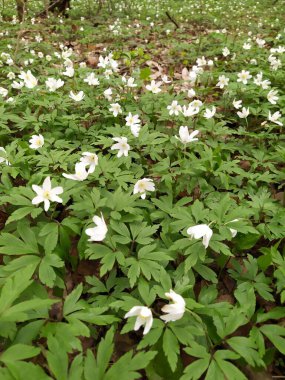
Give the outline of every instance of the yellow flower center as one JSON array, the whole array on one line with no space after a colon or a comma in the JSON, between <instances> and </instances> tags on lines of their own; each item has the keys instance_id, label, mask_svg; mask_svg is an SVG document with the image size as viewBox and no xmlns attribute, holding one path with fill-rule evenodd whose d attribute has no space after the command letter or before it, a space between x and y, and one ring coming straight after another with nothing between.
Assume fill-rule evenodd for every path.
<instances>
[{"instance_id":1,"label":"yellow flower center","mask_svg":"<svg viewBox=\"0 0 285 380\"><path fill-rule=\"evenodd\" d=\"M50 191L49 190L45 190L43 193L43 198L48 199L50 198Z\"/></svg>"}]
</instances>

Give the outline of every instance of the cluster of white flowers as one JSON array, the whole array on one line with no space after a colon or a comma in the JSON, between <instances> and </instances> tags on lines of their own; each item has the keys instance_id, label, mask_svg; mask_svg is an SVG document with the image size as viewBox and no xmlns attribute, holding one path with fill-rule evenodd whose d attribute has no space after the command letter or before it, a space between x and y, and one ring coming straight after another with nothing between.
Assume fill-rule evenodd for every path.
<instances>
[{"instance_id":1,"label":"cluster of white flowers","mask_svg":"<svg viewBox=\"0 0 285 380\"><path fill-rule=\"evenodd\" d=\"M161 310L165 315L159 317L166 322L176 321L182 318L185 312L186 306L185 301L182 296L178 294L171 289L169 293L165 293L165 295L172 303L168 305L163 306ZM143 335L146 335L150 330L153 324L153 317L151 309L145 306L134 306L127 314L126 312L125 318L134 317L135 315L136 319L134 329L136 332L142 326L144 326Z\"/></svg>"}]
</instances>

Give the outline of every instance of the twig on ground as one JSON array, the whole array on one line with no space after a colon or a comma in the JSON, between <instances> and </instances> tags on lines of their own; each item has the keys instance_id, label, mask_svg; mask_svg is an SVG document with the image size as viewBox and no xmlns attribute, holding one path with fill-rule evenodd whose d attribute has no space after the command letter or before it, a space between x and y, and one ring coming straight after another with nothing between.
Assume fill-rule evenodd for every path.
<instances>
[{"instance_id":1,"label":"twig on ground","mask_svg":"<svg viewBox=\"0 0 285 380\"><path fill-rule=\"evenodd\" d=\"M170 21L176 26L176 29L180 28L179 27L179 25L174 18L170 15L168 11L165 12Z\"/></svg>"}]
</instances>

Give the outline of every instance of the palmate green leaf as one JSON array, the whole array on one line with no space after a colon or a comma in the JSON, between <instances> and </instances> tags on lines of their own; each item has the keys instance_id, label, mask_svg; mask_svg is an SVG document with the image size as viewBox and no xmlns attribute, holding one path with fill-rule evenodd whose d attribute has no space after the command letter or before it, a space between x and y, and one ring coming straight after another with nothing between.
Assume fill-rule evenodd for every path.
<instances>
[{"instance_id":1,"label":"palmate green leaf","mask_svg":"<svg viewBox=\"0 0 285 380\"><path fill-rule=\"evenodd\" d=\"M70 367L68 375L68 380L78 380L83 378L83 369L84 371L83 362L83 356L82 354L78 354L73 360L70 366Z\"/></svg>"},{"instance_id":2,"label":"palmate green leaf","mask_svg":"<svg viewBox=\"0 0 285 380\"><path fill-rule=\"evenodd\" d=\"M237 380L247 380L247 378L236 366L229 362L228 361L216 358L216 362L220 369L226 379ZM208 379L209 370L205 379L206 380L207 379L208 380L213 379L210 375Z\"/></svg>"},{"instance_id":3,"label":"palmate green leaf","mask_svg":"<svg viewBox=\"0 0 285 380\"><path fill-rule=\"evenodd\" d=\"M39 266L39 275L40 281L50 287L54 286L54 285L56 278L56 274L53 268L60 268L64 266L64 262L55 254L47 254L41 261L40 265Z\"/></svg>"},{"instance_id":4,"label":"palmate green leaf","mask_svg":"<svg viewBox=\"0 0 285 380\"><path fill-rule=\"evenodd\" d=\"M32 342L38 335L41 329L45 322L44 320L37 320L26 324L22 327L18 329L16 336L12 343L14 344L18 343L27 344L32 344Z\"/></svg>"},{"instance_id":5,"label":"palmate green leaf","mask_svg":"<svg viewBox=\"0 0 285 380\"><path fill-rule=\"evenodd\" d=\"M6 225L15 221L17 221L23 219L23 218L31 213L33 218L34 218L42 212L43 211L39 208L35 209L34 206L26 206L28 207L23 207L18 209L12 213L9 217L6 222Z\"/></svg>"},{"instance_id":6,"label":"palmate green leaf","mask_svg":"<svg viewBox=\"0 0 285 380\"><path fill-rule=\"evenodd\" d=\"M101 259L101 263L102 265L100 268L100 277L102 277L109 271L111 271L114 266L116 259L116 254L113 252L109 252Z\"/></svg>"},{"instance_id":7,"label":"palmate green leaf","mask_svg":"<svg viewBox=\"0 0 285 380\"><path fill-rule=\"evenodd\" d=\"M207 349L203 345L199 344L193 340L191 343L191 347L186 347L184 350L186 353L197 358L206 359L210 360L211 355L208 353Z\"/></svg>"},{"instance_id":8,"label":"palmate green leaf","mask_svg":"<svg viewBox=\"0 0 285 380\"><path fill-rule=\"evenodd\" d=\"M24 344L19 343L12 346L5 350L0 356L0 361L4 363L17 361L26 359L31 358L38 355L41 351L40 348L35 347Z\"/></svg>"},{"instance_id":9,"label":"palmate green leaf","mask_svg":"<svg viewBox=\"0 0 285 380\"><path fill-rule=\"evenodd\" d=\"M68 380L68 356L66 352L63 348L58 340L54 337L50 336L48 340L48 346L49 350L46 352L46 356L49 367L49 368L53 374L56 380Z\"/></svg>"},{"instance_id":10,"label":"palmate green leaf","mask_svg":"<svg viewBox=\"0 0 285 380\"><path fill-rule=\"evenodd\" d=\"M124 355L109 369L104 377L104 380L114 380L120 373L120 380L132 380L139 379L141 375L137 372L140 370L146 368L150 361L153 360L156 355L156 351L150 351L148 352L143 352L137 353L134 357L130 351Z\"/></svg>"},{"instance_id":11,"label":"palmate green leaf","mask_svg":"<svg viewBox=\"0 0 285 380\"><path fill-rule=\"evenodd\" d=\"M83 290L83 286L81 282L66 298L64 304L63 311L63 315L66 317L70 314L75 312L76 311L84 309L86 306L86 304L84 300L80 300L80 296L81 296Z\"/></svg>"},{"instance_id":12,"label":"palmate green leaf","mask_svg":"<svg viewBox=\"0 0 285 380\"><path fill-rule=\"evenodd\" d=\"M178 359L178 355L180 350L179 347L179 343L176 337L173 332L169 329L167 328L163 336L163 349L168 361L172 371L174 372L176 368Z\"/></svg>"},{"instance_id":13,"label":"palmate green leaf","mask_svg":"<svg viewBox=\"0 0 285 380\"><path fill-rule=\"evenodd\" d=\"M59 231L59 224L57 223L47 223L41 230L39 234L39 236L41 236L45 237L44 246L45 251L46 253L50 253L54 250L56 246L58 241Z\"/></svg>"},{"instance_id":14,"label":"palmate green leaf","mask_svg":"<svg viewBox=\"0 0 285 380\"><path fill-rule=\"evenodd\" d=\"M285 337L285 328L278 325L268 324L269 325L264 325L260 327L260 331L266 336L277 349L279 351L284 355L285 355Z\"/></svg>"},{"instance_id":15,"label":"palmate green leaf","mask_svg":"<svg viewBox=\"0 0 285 380\"><path fill-rule=\"evenodd\" d=\"M92 376L99 380L102 380L107 369L114 349L114 345L113 341L114 335L114 330L112 327L106 334L104 338L102 338L98 347L96 358L95 371L93 367L92 372Z\"/></svg>"},{"instance_id":16,"label":"palmate green leaf","mask_svg":"<svg viewBox=\"0 0 285 380\"><path fill-rule=\"evenodd\" d=\"M215 360L212 360L208 368L208 370L205 377L205 380L222 379L224 380L224 376L222 371L221 370L219 366Z\"/></svg>"},{"instance_id":17,"label":"palmate green leaf","mask_svg":"<svg viewBox=\"0 0 285 380\"><path fill-rule=\"evenodd\" d=\"M153 238L151 236L158 230L159 226L159 225L150 226L146 226L146 224L144 223L142 223L141 229L137 236L136 235L135 241L139 244L145 245L150 244L153 240Z\"/></svg>"},{"instance_id":18,"label":"palmate green leaf","mask_svg":"<svg viewBox=\"0 0 285 380\"><path fill-rule=\"evenodd\" d=\"M194 270L201 275L201 277L208 281L213 282L211 283L215 284L218 282L216 273L210 268L205 265L201 264L197 264L194 266Z\"/></svg>"},{"instance_id":19,"label":"palmate green leaf","mask_svg":"<svg viewBox=\"0 0 285 380\"><path fill-rule=\"evenodd\" d=\"M141 269L139 263L139 262L132 258L130 262L131 262L131 264L128 270L128 273L127 273L130 283L131 289L136 284L137 280L139 277Z\"/></svg>"},{"instance_id":20,"label":"palmate green leaf","mask_svg":"<svg viewBox=\"0 0 285 380\"><path fill-rule=\"evenodd\" d=\"M24 241L9 233L3 232L0 236L0 253L8 255L15 255L32 254L36 254L38 253L38 249L33 245Z\"/></svg>"},{"instance_id":21,"label":"palmate green leaf","mask_svg":"<svg viewBox=\"0 0 285 380\"><path fill-rule=\"evenodd\" d=\"M256 323L261 323L267 321L271 319L281 319L285 317L285 308L283 307L275 307L268 312L266 313L259 312L257 315Z\"/></svg>"},{"instance_id":22,"label":"palmate green leaf","mask_svg":"<svg viewBox=\"0 0 285 380\"><path fill-rule=\"evenodd\" d=\"M260 367L265 366L264 362L262 360L259 355L258 351L256 350L257 348L253 341L249 338L243 337L233 337L229 339L227 339L227 344L229 344L232 349L237 352L240 356L244 358L249 365L253 367Z\"/></svg>"},{"instance_id":23,"label":"palmate green leaf","mask_svg":"<svg viewBox=\"0 0 285 380\"><path fill-rule=\"evenodd\" d=\"M220 337L223 338L232 333L239 327L247 323L248 323L248 319L245 315L243 311L238 309L236 306L235 308L231 309L227 316L224 316L216 310L213 313L213 321L217 329L217 332Z\"/></svg>"},{"instance_id":24,"label":"palmate green leaf","mask_svg":"<svg viewBox=\"0 0 285 380\"><path fill-rule=\"evenodd\" d=\"M154 346L158 341L162 335L165 327L165 325L161 320L155 319L152 327L149 333L143 336L143 338L140 342L137 347L138 349L142 349L148 347ZM133 322L131 325L131 329L133 329Z\"/></svg>"},{"instance_id":25,"label":"palmate green leaf","mask_svg":"<svg viewBox=\"0 0 285 380\"><path fill-rule=\"evenodd\" d=\"M183 376L179 379L182 380L199 380L204 372L206 371L209 366L210 358L206 358L204 359L199 359L195 361L189 365L185 368Z\"/></svg>"},{"instance_id":26,"label":"palmate green leaf","mask_svg":"<svg viewBox=\"0 0 285 380\"><path fill-rule=\"evenodd\" d=\"M15 322L22 322L34 318L38 318L37 314L31 317L30 313L37 311L40 312L46 310L53 304L58 301L55 299L44 299L36 298L21 302L11 307L0 315L0 321ZM43 317L45 316L40 316Z\"/></svg>"},{"instance_id":27,"label":"palmate green leaf","mask_svg":"<svg viewBox=\"0 0 285 380\"><path fill-rule=\"evenodd\" d=\"M15 274L8 278L1 290L0 301L0 316L4 312L9 309L9 308L19 296L32 282L31 277L33 273L33 266L29 266L24 269L15 273Z\"/></svg>"},{"instance_id":28,"label":"palmate green leaf","mask_svg":"<svg viewBox=\"0 0 285 380\"><path fill-rule=\"evenodd\" d=\"M6 264L6 265L1 267L0 272L1 277L6 277L14 273L23 268L29 267L33 273L40 262L41 258L39 256L31 255L25 255L20 257L13 259Z\"/></svg>"},{"instance_id":29,"label":"palmate green leaf","mask_svg":"<svg viewBox=\"0 0 285 380\"><path fill-rule=\"evenodd\" d=\"M91 350L88 350L86 356L84 364L84 376L85 380L114 380L119 375L121 380L130 380L137 379L141 376L137 371L147 367L148 363L156 356L156 352L152 351L145 353L146 352L141 352L133 356L132 350L129 352L122 356L117 362L110 364L111 359L114 348L113 337L114 339L114 330L112 327L100 342L98 348L96 358L94 356Z\"/></svg>"},{"instance_id":30,"label":"palmate green leaf","mask_svg":"<svg viewBox=\"0 0 285 380\"><path fill-rule=\"evenodd\" d=\"M9 372L9 373L13 375L10 379L13 380L15 379L20 380L34 379L39 380L52 380L52 378L46 374L44 370L38 365L36 365L30 362L17 361L11 362L9 362L5 363ZM6 378L2 378L0 372L0 376L1 380L6 380Z\"/></svg>"}]
</instances>

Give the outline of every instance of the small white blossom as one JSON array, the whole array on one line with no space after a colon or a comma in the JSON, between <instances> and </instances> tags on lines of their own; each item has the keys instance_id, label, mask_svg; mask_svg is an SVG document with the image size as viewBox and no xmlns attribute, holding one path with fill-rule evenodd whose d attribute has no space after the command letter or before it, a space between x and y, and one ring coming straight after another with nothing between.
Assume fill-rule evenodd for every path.
<instances>
[{"instance_id":1,"label":"small white blossom","mask_svg":"<svg viewBox=\"0 0 285 380\"><path fill-rule=\"evenodd\" d=\"M128 139L125 137L114 137L113 140L117 142L117 143L111 146L111 150L118 150L117 157L119 158L123 156L123 154L126 158L130 149L130 145L128 143Z\"/></svg>"},{"instance_id":2,"label":"small white blossom","mask_svg":"<svg viewBox=\"0 0 285 380\"><path fill-rule=\"evenodd\" d=\"M182 110L181 106L177 103L179 102L175 100L173 101L172 101L171 105L167 106L167 108L169 111L169 115L173 115L173 114L177 116L180 114L178 113L182 111Z\"/></svg>"},{"instance_id":3,"label":"small white blossom","mask_svg":"<svg viewBox=\"0 0 285 380\"><path fill-rule=\"evenodd\" d=\"M147 307L143 306L134 306L127 314L126 312L125 318L127 318L135 316L137 317L136 320L135 324L134 329L136 332L141 326L145 326L144 327L143 335L146 335L150 330L152 326L153 322L153 318L151 310Z\"/></svg>"},{"instance_id":4,"label":"small white blossom","mask_svg":"<svg viewBox=\"0 0 285 380\"><path fill-rule=\"evenodd\" d=\"M141 125L140 122L141 124L140 118L139 120L139 115L132 115L130 112L126 118L125 117L126 122L126 126L129 126L133 135L136 137L138 137Z\"/></svg>"},{"instance_id":5,"label":"small white blossom","mask_svg":"<svg viewBox=\"0 0 285 380\"><path fill-rule=\"evenodd\" d=\"M135 185L134 186L133 194L141 193L141 198L144 199L146 198L146 191L155 191L155 186L152 179L144 178L142 179L137 181Z\"/></svg>"},{"instance_id":6,"label":"small white blossom","mask_svg":"<svg viewBox=\"0 0 285 380\"><path fill-rule=\"evenodd\" d=\"M31 149L36 149L34 150L41 148L44 144L44 137L40 134L38 135L32 135L31 139L29 141L30 145L29 145Z\"/></svg>"},{"instance_id":7,"label":"small white blossom","mask_svg":"<svg viewBox=\"0 0 285 380\"><path fill-rule=\"evenodd\" d=\"M206 109L203 116L207 119L209 119L213 117L215 115L216 111L216 107L214 106L213 105L212 110L208 108L206 108Z\"/></svg>"},{"instance_id":8,"label":"small white blossom","mask_svg":"<svg viewBox=\"0 0 285 380\"><path fill-rule=\"evenodd\" d=\"M249 71L242 70L241 72L237 74L238 76L237 82L241 82L246 85L247 84L249 79L253 77L252 76L249 72Z\"/></svg>"},{"instance_id":9,"label":"small white blossom","mask_svg":"<svg viewBox=\"0 0 285 380\"><path fill-rule=\"evenodd\" d=\"M88 241L102 241L105 239L108 229L103 216L101 212L101 217L97 216L94 216L93 219L92 219L95 225L95 227L86 229L85 232L90 238L89 237Z\"/></svg>"},{"instance_id":10,"label":"small white blossom","mask_svg":"<svg viewBox=\"0 0 285 380\"><path fill-rule=\"evenodd\" d=\"M233 104L234 108L239 109L242 107L242 100L235 100L234 98Z\"/></svg>"},{"instance_id":11,"label":"small white blossom","mask_svg":"<svg viewBox=\"0 0 285 380\"><path fill-rule=\"evenodd\" d=\"M119 113L120 114L122 113L122 109L119 103L111 103L110 106L109 111L112 112L114 117L117 117Z\"/></svg>"},{"instance_id":12,"label":"small white blossom","mask_svg":"<svg viewBox=\"0 0 285 380\"><path fill-rule=\"evenodd\" d=\"M64 81L63 81L60 79L56 80L55 78L51 78L51 77L47 79L45 83L47 88L50 92L54 92L58 89L64 85Z\"/></svg>"},{"instance_id":13,"label":"small white blossom","mask_svg":"<svg viewBox=\"0 0 285 380\"><path fill-rule=\"evenodd\" d=\"M37 185L32 185L32 189L36 192L37 196L32 199L32 204L36 205L37 204L44 202L44 210L47 212L50 206L50 202L55 202L62 203L62 200L58 195L63 193L63 188L59 186L59 187L52 188L51 185L51 181L49 175L44 181L42 187L41 187Z\"/></svg>"},{"instance_id":14,"label":"small white blossom","mask_svg":"<svg viewBox=\"0 0 285 380\"><path fill-rule=\"evenodd\" d=\"M202 243L206 249L208 246L213 233L212 229L207 225L205 224L201 224L191 227L190 226L187 230L187 234L191 236L189 237L192 238L198 239L203 238Z\"/></svg>"},{"instance_id":15,"label":"small white blossom","mask_svg":"<svg viewBox=\"0 0 285 380\"><path fill-rule=\"evenodd\" d=\"M183 317L185 310L185 302L182 296L178 294L171 289L169 293L165 293L165 296L173 302L172 304L166 305L161 309L161 311L167 314L160 317L160 318L166 322L175 321L180 319Z\"/></svg>"},{"instance_id":16,"label":"small white blossom","mask_svg":"<svg viewBox=\"0 0 285 380\"><path fill-rule=\"evenodd\" d=\"M97 154L89 152L83 152L82 155L83 157L80 158L80 162L84 164L85 166L89 166L88 173L88 174L92 174L94 172L99 160Z\"/></svg>"},{"instance_id":17,"label":"small white blossom","mask_svg":"<svg viewBox=\"0 0 285 380\"><path fill-rule=\"evenodd\" d=\"M149 85L146 85L146 89L149 91L150 91L155 94L159 93L160 91L161 93L160 85L161 87L162 82L155 82L153 79Z\"/></svg>"},{"instance_id":18,"label":"small white blossom","mask_svg":"<svg viewBox=\"0 0 285 380\"><path fill-rule=\"evenodd\" d=\"M86 83L90 86L96 86L100 84L99 80L97 79L99 78L96 78L94 73L90 73L84 80L85 84Z\"/></svg>"},{"instance_id":19,"label":"small white blossom","mask_svg":"<svg viewBox=\"0 0 285 380\"><path fill-rule=\"evenodd\" d=\"M73 91L70 91L69 97L75 101L78 102L82 100L84 100L82 99L86 96L85 95L83 91L79 91L79 93L77 94L73 93Z\"/></svg>"},{"instance_id":20,"label":"small white blossom","mask_svg":"<svg viewBox=\"0 0 285 380\"><path fill-rule=\"evenodd\" d=\"M198 132L200 131L196 130L189 134L189 131L187 126L180 126L179 131L179 138L178 136L174 136L178 139L184 144L190 143L191 142L198 141L198 138L194 138L200 133Z\"/></svg>"},{"instance_id":21,"label":"small white blossom","mask_svg":"<svg viewBox=\"0 0 285 380\"><path fill-rule=\"evenodd\" d=\"M277 102L279 98L278 95L277 97L278 92L277 90L273 90L273 89L269 91L267 95L267 98L270 103L275 105Z\"/></svg>"},{"instance_id":22,"label":"small white blossom","mask_svg":"<svg viewBox=\"0 0 285 380\"><path fill-rule=\"evenodd\" d=\"M277 119L280 119L282 117L281 113L278 111L274 112L276 113L271 114L271 113L269 110L268 120L280 126L283 126L283 123L282 122Z\"/></svg>"},{"instance_id":23,"label":"small white blossom","mask_svg":"<svg viewBox=\"0 0 285 380\"><path fill-rule=\"evenodd\" d=\"M88 171L86 171L86 164L83 162L79 162L75 164L75 174L71 174L63 173L63 175L65 178L77 181L81 181L85 180L88 176Z\"/></svg>"},{"instance_id":24,"label":"small white blossom","mask_svg":"<svg viewBox=\"0 0 285 380\"><path fill-rule=\"evenodd\" d=\"M247 117L249 114L249 108L243 107L242 106L242 110L237 112L237 115L241 118L247 118Z\"/></svg>"},{"instance_id":25,"label":"small white blossom","mask_svg":"<svg viewBox=\"0 0 285 380\"><path fill-rule=\"evenodd\" d=\"M221 75L220 77L219 75L219 80L216 86L220 88L221 89L222 89L226 86L228 86L229 82L229 78L225 77L225 75Z\"/></svg>"}]
</instances>

